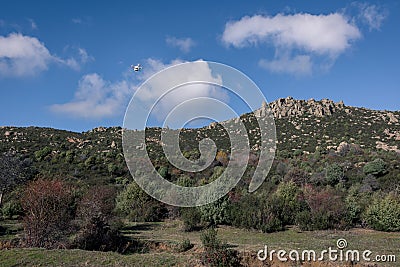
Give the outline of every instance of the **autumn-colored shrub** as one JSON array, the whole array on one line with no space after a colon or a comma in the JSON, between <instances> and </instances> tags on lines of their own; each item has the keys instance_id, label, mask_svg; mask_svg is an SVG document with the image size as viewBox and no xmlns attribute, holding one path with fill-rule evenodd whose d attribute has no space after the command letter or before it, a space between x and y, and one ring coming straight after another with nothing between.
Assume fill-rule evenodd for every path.
<instances>
[{"instance_id":1,"label":"autumn-colored shrub","mask_svg":"<svg viewBox=\"0 0 400 267\"><path fill-rule=\"evenodd\" d=\"M308 206L306 210L301 211L296 217L296 224L303 230L312 230L335 229L342 229L348 227L348 219L346 207L341 193L336 190L329 187L325 188L318 188L311 186L306 186L303 190L305 202L306 202Z\"/></svg>"},{"instance_id":2,"label":"autumn-colored shrub","mask_svg":"<svg viewBox=\"0 0 400 267\"><path fill-rule=\"evenodd\" d=\"M67 184L60 180L50 180L40 179L29 183L23 194L21 201L21 205L24 212L23 222L24 230L24 241L26 246L33 247L39 247L50 248L63 247L67 246L67 234L70 230L70 224L73 218L74 211L72 206L73 200L72 190Z\"/></svg>"}]
</instances>

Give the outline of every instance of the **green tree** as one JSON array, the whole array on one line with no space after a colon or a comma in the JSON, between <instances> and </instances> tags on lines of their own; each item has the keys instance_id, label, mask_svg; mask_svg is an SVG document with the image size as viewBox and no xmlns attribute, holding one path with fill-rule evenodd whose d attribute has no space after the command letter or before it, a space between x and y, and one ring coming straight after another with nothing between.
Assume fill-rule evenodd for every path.
<instances>
[{"instance_id":1,"label":"green tree","mask_svg":"<svg viewBox=\"0 0 400 267\"><path fill-rule=\"evenodd\" d=\"M400 231L400 197L394 193L389 193L386 197L382 198L378 196L374 202L367 210L365 216L366 221L373 229L383 231Z\"/></svg>"},{"instance_id":2,"label":"green tree","mask_svg":"<svg viewBox=\"0 0 400 267\"><path fill-rule=\"evenodd\" d=\"M116 198L116 210L126 216L130 219L134 221L156 221L163 217L165 212L165 208L157 202L138 186L135 182L131 182Z\"/></svg>"},{"instance_id":3,"label":"green tree","mask_svg":"<svg viewBox=\"0 0 400 267\"><path fill-rule=\"evenodd\" d=\"M335 185L341 181L342 181L344 177L344 173L343 169L339 164L335 163L332 164L327 166L325 170L325 175L327 184L334 186Z\"/></svg>"},{"instance_id":4,"label":"green tree","mask_svg":"<svg viewBox=\"0 0 400 267\"><path fill-rule=\"evenodd\" d=\"M7 154L0 155L0 207L1 207L4 194L5 194L14 190L16 186L24 183L32 176L33 172L31 165L31 161L28 159L22 160L15 155L9 153L5 153Z\"/></svg>"},{"instance_id":5,"label":"green tree","mask_svg":"<svg viewBox=\"0 0 400 267\"><path fill-rule=\"evenodd\" d=\"M199 209L201 216L202 220L210 224L211 225L215 225L223 223L225 223L229 220L228 217L229 200L226 196L222 198L221 198L216 201L199 207Z\"/></svg>"}]
</instances>

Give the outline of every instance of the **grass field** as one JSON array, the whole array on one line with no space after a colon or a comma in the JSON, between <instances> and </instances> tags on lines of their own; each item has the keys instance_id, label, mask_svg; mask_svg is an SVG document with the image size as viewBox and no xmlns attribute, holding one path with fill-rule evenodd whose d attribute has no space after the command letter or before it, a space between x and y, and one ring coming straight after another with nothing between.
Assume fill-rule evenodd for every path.
<instances>
[{"instance_id":1,"label":"grass field","mask_svg":"<svg viewBox=\"0 0 400 267\"><path fill-rule=\"evenodd\" d=\"M76 250L15 249L0 250L0 266L126 266L200 266L199 254L202 250L199 231L187 233L182 231L182 223L176 220L155 223L133 223L127 224L123 232L126 236L140 239L147 243L149 248L146 252L121 255L113 252L99 252ZM364 262L364 266L400 266L400 233L390 233L361 229L353 229L349 231L321 231L301 232L295 228L291 228L285 231L267 234L256 231L252 231L225 226L220 226L218 230L218 236L243 255L253 255L253 259L246 262L250 266L262 266L262 262L254 258L255 253L266 245L270 249L291 251L295 249L300 251L313 249L317 252L331 247L336 250L336 241L340 238L346 239L348 245L346 249L363 251L367 249L372 251L371 258L376 255L396 255L397 263L376 264L372 262L368 264ZM194 244L193 248L185 252L176 252L173 247L184 239L188 239ZM310 266L349 266L349 264L337 262L333 263L314 263ZM273 266L299 266L299 263L282 263L274 261ZM8 227L19 228L10 222L8 222ZM268 266L269 262L264 262L264 266Z\"/></svg>"}]
</instances>

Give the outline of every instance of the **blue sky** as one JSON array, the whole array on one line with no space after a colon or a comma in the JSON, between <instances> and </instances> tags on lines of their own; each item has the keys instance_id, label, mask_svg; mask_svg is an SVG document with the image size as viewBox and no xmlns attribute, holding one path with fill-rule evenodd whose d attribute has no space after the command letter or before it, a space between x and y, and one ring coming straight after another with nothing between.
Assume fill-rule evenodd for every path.
<instances>
[{"instance_id":1,"label":"blue sky","mask_svg":"<svg viewBox=\"0 0 400 267\"><path fill-rule=\"evenodd\" d=\"M113 1L11 1L0 8L0 125L29 126L41 126L80 131L85 131L98 126L122 126L124 112L138 85L155 72L173 64L201 59L223 63L238 69L251 78L261 89L268 101L283 97L292 96L299 99L329 98L335 101L343 100L347 105L377 109L400 110L400 66L398 49L400 45L400 5L394 1L373 1L361 2L339 1ZM140 62L143 67L142 73L134 73L129 66Z\"/></svg>"}]
</instances>

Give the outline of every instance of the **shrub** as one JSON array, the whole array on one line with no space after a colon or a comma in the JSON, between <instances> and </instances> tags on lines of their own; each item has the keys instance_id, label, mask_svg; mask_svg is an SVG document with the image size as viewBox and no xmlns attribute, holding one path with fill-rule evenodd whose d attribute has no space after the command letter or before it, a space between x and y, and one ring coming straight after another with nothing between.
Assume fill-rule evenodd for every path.
<instances>
[{"instance_id":1,"label":"shrub","mask_svg":"<svg viewBox=\"0 0 400 267\"><path fill-rule=\"evenodd\" d=\"M301 192L294 182L289 182L285 183L281 183L278 187L274 195L278 198L276 205L280 205L277 207L280 219L283 224L294 224L294 217L296 213L300 210L302 205L300 199L300 194Z\"/></svg>"},{"instance_id":2,"label":"shrub","mask_svg":"<svg viewBox=\"0 0 400 267\"><path fill-rule=\"evenodd\" d=\"M228 215L228 211L229 201L227 197L226 196L222 198L221 198L214 202L201 206L198 208L200 212L202 220L207 223L214 226L218 224L225 223L229 220Z\"/></svg>"},{"instance_id":3,"label":"shrub","mask_svg":"<svg viewBox=\"0 0 400 267\"><path fill-rule=\"evenodd\" d=\"M217 231L213 228L209 228L201 233L200 237L202 244L204 248L204 252L201 255L201 260L204 265L209 266L228 266L226 267L235 266L240 266L240 261L241 259L237 251L228 248L227 244L221 242L221 241L217 236Z\"/></svg>"},{"instance_id":4,"label":"shrub","mask_svg":"<svg viewBox=\"0 0 400 267\"><path fill-rule=\"evenodd\" d=\"M377 176L381 176L387 173L387 166L385 162L382 159L378 158L373 161L366 164L363 169L363 172L368 175L369 174L371 174Z\"/></svg>"},{"instance_id":5,"label":"shrub","mask_svg":"<svg viewBox=\"0 0 400 267\"><path fill-rule=\"evenodd\" d=\"M189 232L194 230L197 228L201 221L201 215L198 209L193 207L189 207L191 208L181 208L180 211L181 219L183 220L184 224L184 231Z\"/></svg>"},{"instance_id":6,"label":"shrub","mask_svg":"<svg viewBox=\"0 0 400 267\"><path fill-rule=\"evenodd\" d=\"M362 224L362 215L366 209L367 205L369 205L371 201L371 194L363 191L363 186L359 185L355 185L351 187L350 187L348 191L348 193L345 199L345 203L347 211L347 219L349 223L353 225L356 224Z\"/></svg>"},{"instance_id":7,"label":"shrub","mask_svg":"<svg viewBox=\"0 0 400 267\"><path fill-rule=\"evenodd\" d=\"M53 248L67 245L66 238L67 234L70 230L70 225L74 211L71 207L73 203L72 189L61 180L49 180L39 179L28 184L21 200L21 204L24 214L23 220L25 240L26 245L32 247L38 247Z\"/></svg>"},{"instance_id":8,"label":"shrub","mask_svg":"<svg viewBox=\"0 0 400 267\"><path fill-rule=\"evenodd\" d=\"M145 192L134 182L132 182L117 196L116 201L116 210L130 219L134 221L157 221L164 217L167 211L163 205L156 201L152 198Z\"/></svg>"},{"instance_id":9,"label":"shrub","mask_svg":"<svg viewBox=\"0 0 400 267\"><path fill-rule=\"evenodd\" d=\"M296 214L295 222L296 220L296 225L298 225L300 229L306 231L313 230L313 224L311 214L312 213L308 210L304 210Z\"/></svg>"},{"instance_id":10,"label":"shrub","mask_svg":"<svg viewBox=\"0 0 400 267\"><path fill-rule=\"evenodd\" d=\"M262 223L262 216L261 212L265 203L264 199L255 194L245 194L239 201L232 204L229 210L229 216L231 224L237 227L243 227L249 229L261 229Z\"/></svg>"},{"instance_id":11,"label":"shrub","mask_svg":"<svg viewBox=\"0 0 400 267\"><path fill-rule=\"evenodd\" d=\"M215 249L221 247L222 243L221 240L218 239L217 234L217 230L213 227L211 227L207 229L202 231L200 235L200 239L204 248L207 249Z\"/></svg>"},{"instance_id":12,"label":"shrub","mask_svg":"<svg viewBox=\"0 0 400 267\"><path fill-rule=\"evenodd\" d=\"M44 158L52 152L52 149L49 147L47 146L43 148L42 149L35 152L34 155L36 160L39 161L43 160Z\"/></svg>"},{"instance_id":13,"label":"shrub","mask_svg":"<svg viewBox=\"0 0 400 267\"><path fill-rule=\"evenodd\" d=\"M306 172L301 169L297 168L293 168L287 172L284 178L285 181L293 181L296 185L301 186L305 185L308 181L309 180L309 176Z\"/></svg>"},{"instance_id":14,"label":"shrub","mask_svg":"<svg viewBox=\"0 0 400 267\"><path fill-rule=\"evenodd\" d=\"M322 189L309 186L304 188L304 194L305 200L309 208L296 217L296 224L303 230L308 230L341 229L348 227L347 218L347 211L340 193L331 188L326 188Z\"/></svg>"},{"instance_id":15,"label":"shrub","mask_svg":"<svg viewBox=\"0 0 400 267\"><path fill-rule=\"evenodd\" d=\"M113 215L113 211L115 207L115 191L113 188L105 186L97 186L88 190L88 191L82 198L78 204L77 211L77 217L76 224L79 229L75 237L74 242L75 247L87 250L115 251L119 248L120 237L117 227L117 221Z\"/></svg>"},{"instance_id":16,"label":"shrub","mask_svg":"<svg viewBox=\"0 0 400 267\"><path fill-rule=\"evenodd\" d=\"M373 175L372 174L368 174L363 180L362 182L362 186L360 190L364 192L369 192L378 190L380 186L379 185L377 178Z\"/></svg>"},{"instance_id":17,"label":"shrub","mask_svg":"<svg viewBox=\"0 0 400 267\"><path fill-rule=\"evenodd\" d=\"M17 186L23 184L33 176L33 170L31 167L32 161L28 158L22 160L14 154L10 153L7 153L0 155L0 207L2 206L2 202L4 197L6 193L12 192Z\"/></svg>"},{"instance_id":18,"label":"shrub","mask_svg":"<svg viewBox=\"0 0 400 267\"><path fill-rule=\"evenodd\" d=\"M263 222L261 226L261 230L265 233L270 233L284 230L284 225L280 218L273 214L269 214Z\"/></svg>"},{"instance_id":19,"label":"shrub","mask_svg":"<svg viewBox=\"0 0 400 267\"><path fill-rule=\"evenodd\" d=\"M386 197L382 198L378 197L371 206L366 209L365 219L369 226L376 230L385 231L400 231L400 197L393 193L389 193Z\"/></svg>"},{"instance_id":20,"label":"shrub","mask_svg":"<svg viewBox=\"0 0 400 267\"><path fill-rule=\"evenodd\" d=\"M288 169L288 168L287 164L281 161L277 164L276 169L276 173L281 176L283 176L287 173Z\"/></svg>"},{"instance_id":21,"label":"shrub","mask_svg":"<svg viewBox=\"0 0 400 267\"><path fill-rule=\"evenodd\" d=\"M335 185L341 181L342 181L344 177L344 173L342 167L336 163L334 163L332 164L327 166L326 169L326 174L325 172L326 180L327 184L334 186Z\"/></svg>"},{"instance_id":22,"label":"shrub","mask_svg":"<svg viewBox=\"0 0 400 267\"><path fill-rule=\"evenodd\" d=\"M21 204L17 201L12 200L5 203L2 208L1 211L3 218L10 219L14 216L21 215L22 215L22 209Z\"/></svg>"}]
</instances>

